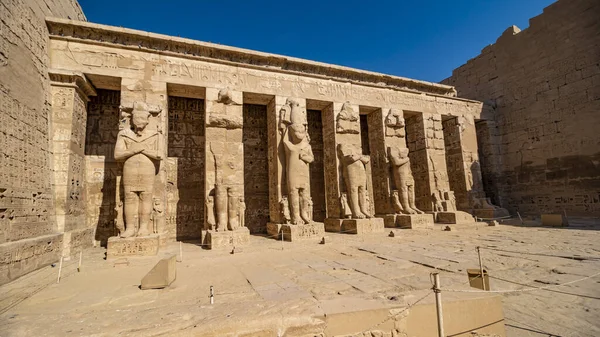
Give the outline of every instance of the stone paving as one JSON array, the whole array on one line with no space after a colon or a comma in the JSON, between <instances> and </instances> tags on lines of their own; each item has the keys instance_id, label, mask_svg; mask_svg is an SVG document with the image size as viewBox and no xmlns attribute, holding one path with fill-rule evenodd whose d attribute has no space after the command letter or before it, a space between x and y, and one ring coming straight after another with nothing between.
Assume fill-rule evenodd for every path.
<instances>
[{"instance_id":1,"label":"stone paving","mask_svg":"<svg viewBox=\"0 0 600 337\"><path fill-rule=\"evenodd\" d=\"M177 278L170 288L158 290L139 291L140 280L159 258L179 251L179 245L175 243L157 257L128 258L126 265L104 260L105 249L89 249L84 252L82 272L76 273L77 258L64 262L62 282L56 283L58 267L47 267L0 287L0 336L112 336L117 334L139 336L179 335L188 336L242 336L275 336L284 330L288 336L315 336L326 328L320 317L330 314L373 309L403 307L431 291L430 273L439 270L443 289L469 290L466 268L478 268L476 246L543 255L531 255L482 249L483 264L490 274L492 290L524 289L522 285L499 280L494 277L537 287L565 283L598 273L600 269L600 221L589 220L571 220L571 227L555 228L503 224L492 227L482 223L454 227L452 231L443 231L440 225L433 230L394 230L394 238L384 234L355 235L329 234L324 246L312 241L292 243L252 235L250 246L237 249L233 255L228 251L208 251L191 242L183 245L183 262L177 262ZM600 336L600 297L599 276L566 286L528 292L502 294L508 336ZM481 294L442 291L444 301L470 298ZM209 287L214 286L215 303L210 306ZM429 296L422 303L433 303L433 296ZM224 331L236 331L240 334L228 334Z\"/></svg>"}]
</instances>

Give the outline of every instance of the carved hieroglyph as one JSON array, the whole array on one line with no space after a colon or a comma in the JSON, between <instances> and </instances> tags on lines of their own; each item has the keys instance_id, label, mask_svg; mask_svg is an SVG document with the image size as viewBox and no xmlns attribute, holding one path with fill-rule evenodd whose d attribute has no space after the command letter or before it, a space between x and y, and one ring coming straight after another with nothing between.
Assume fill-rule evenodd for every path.
<instances>
[{"instance_id":1,"label":"carved hieroglyph","mask_svg":"<svg viewBox=\"0 0 600 337\"><path fill-rule=\"evenodd\" d=\"M118 134L114 153L116 161L123 161L123 175L122 179L124 190L124 207L125 231L120 234L124 238L135 236L147 236L154 232L154 226L150 219L154 210L153 199L154 183L163 154L162 130L159 123L153 123L154 128L150 124L150 118L156 118L161 111L160 107L151 106L143 102L135 102L129 106L122 106L123 127Z\"/></svg>"},{"instance_id":2,"label":"carved hieroglyph","mask_svg":"<svg viewBox=\"0 0 600 337\"><path fill-rule=\"evenodd\" d=\"M287 182L287 196L289 208L290 218L292 224L307 224L312 222L312 200L310 194L309 164L315 161L307 131L307 123L306 110L296 101L292 99L287 99L286 104L280 109L280 122L279 126L282 133L282 142L284 146L286 161L286 168L285 175ZM283 212L285 215L285 208Z\"/></svg>"},{"instance_id":3,"label":"carved hieroglyph","mask_svg":"<svg viewBox=\"0 0 600 337\"><path fill-rule=\"evenodd\" d=\"M390 109L390 110L385 119L385 132L386 136L404 138L406 134L405 129L405 121L403 117L403 114L401 110Z\"/></svg>"},{"instance_id":4,"label":"carved hieroglyph","mask_svg":"<svg viewBox=\"0 0 600 337\"><path fill-rule=\"evenodd\" d=\"M365 166L369 161L369 157L362 154L360 150L356 145L350 144L338 144L338 150L341 162L343 166L343 175L346 187L346 192L349 199L349 207L353 218L358 219L371 218L372 216L368 199L367 184L367 178ZM342 205L343 210L346 205Z\"/></svg>"},{"instance_id":5,"label":"carved hieroglyph","mask_svg":"<svg viewBox=\"0 0 600 337\"><path fill-rule=\"evenodd\" d=\"M340 112L336 118L336 132L340 134L360 134L360 128L359 115L348 102L344 103Z\"/></svg>"},{"instance_id":6,"label":"carved hieroglyph","mask_svg":"<svg viewBox=\"0 0 600 337\"><path fill-rule=\"evenodd\" d=\"M400 204L402 207L402 212L406 214L422 214L425 213L415 207L415 203L414 180L410 166L410 160L408 156L409 149L405 148L393 147L388 147L388 156L393 169L393 176L396 188L398 189L398 193Z\"/></svg>"}]
</instances>

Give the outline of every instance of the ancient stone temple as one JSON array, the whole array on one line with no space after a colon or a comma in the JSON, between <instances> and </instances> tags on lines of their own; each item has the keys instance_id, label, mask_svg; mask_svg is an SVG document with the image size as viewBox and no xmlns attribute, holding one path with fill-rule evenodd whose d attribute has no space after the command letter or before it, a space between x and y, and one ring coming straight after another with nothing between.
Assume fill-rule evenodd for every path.
<instances>
[{"instance_id":1,"label":"ancient stone temple","mask_svg":"<svg viewBox=\"0 0 600 337\"><path fill-rule=\"evenodd\" d=\"M321 239L326 231L336 235L382 233L385 227L430 228L436 223L461 223L507 216L509 212L489 196L481 172L489 169L490 162L480 163L478 137L484 133L478 126L490 119L489 107L478 101L458 97L455 87L255 51L85 22L80 7L74 0L61 7L48 0L44 7L15 0L4 6L10 13L5 23L30 39L9 43L0 55L1 98L0 151L0 252L9 259L0 266L0 284L96 243L108 247L108 258L131 255L153 255L167 242L191 240L209 249L247 244L250 235L259 234L289 241ZM21 64L15 64L16 55L23 55ZM456 75L449 83L460 82Z\"/></svg>"}]
</instances>

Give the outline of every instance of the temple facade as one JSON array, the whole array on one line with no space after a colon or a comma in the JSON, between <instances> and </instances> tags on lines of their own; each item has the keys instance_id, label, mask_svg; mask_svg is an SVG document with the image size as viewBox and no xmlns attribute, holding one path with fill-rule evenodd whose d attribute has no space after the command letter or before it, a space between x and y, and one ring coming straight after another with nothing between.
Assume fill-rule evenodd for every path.
<instances>
[{"instance_id":1,"label":"temple facade","mask_svg":"<svg viewBox=\"0 0 600 337\"><path fill-rule=\"evenodd\" d=\"M264 233L289 239L319 236L324 230L356 233L383 230L383 226L419 227L428 223L474 221L466 212L485 219L508 215L485 197L479 164L475 123L482 118L483 103L458 97L451 86L397 77L305 60L109 26L59 19L46 19L49 32L49 72L51 80L56 211L59 230L109 244L109 254L154 247L156 242L200 239L209 247L223 241L243 243L248 233ZM154 234L160 236L148 242L138 238Z\"/></svg>"}]
</instances>

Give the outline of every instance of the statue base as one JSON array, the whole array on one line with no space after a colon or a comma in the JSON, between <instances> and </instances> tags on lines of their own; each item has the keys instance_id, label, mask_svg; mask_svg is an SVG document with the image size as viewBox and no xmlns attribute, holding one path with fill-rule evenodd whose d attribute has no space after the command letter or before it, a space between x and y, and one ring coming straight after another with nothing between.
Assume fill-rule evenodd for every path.
<instances>
[{"instance_id":1,"label":"statue base","mask_svg":"<svg viewBox=\"0 0 600 337\"><path fill-rule=\"evenodd\" d=\"M434 216L431 214L414 214L410 215L406 214L398 214L394 216L396 219L395 224L397 228L410 229L434 229Z\"/></svg>"},{"instance_id":2,"label":"statue base","mask_svg":"<svg viewBox=\"0 0 600 337\"><path fill-rule=\"evenodd\" d=\"M325 230L328 232L333 232L351 234L384 233L384 219L380 218L352 219L335 219L329 218L325 220Z\"/></svg>"},{"instance_id":3,"label":"statue base","mask_svg":"<svg viewBox=\"0 0 600 337\"><path fill-rule=\"evenodd\" d=\"M234 247L246 245L249 243L249 239L250 235L248 227L241 227L232 231L226 230L228 231L202 230L201 233L201 237L202 247L205 249L233 249Z\"/></svg>"},{"instance_id":4,"label":"statue base","mask_svg":"<svg viewBox=\"0 0 600 337\"><path fill-rule=\"evenodd\" d=\"M492 219L510 216L510 214L507 210L503 208L499 208L495 209L487 208L489 209L473 209L471 213L472 213L472 215L478 218L485 219Z\"/></svg>"},{"instance_id":5,"label":"statue base","mask_svg":"<svg viewBox=\"0 0 600 337\"><path fill-rule=\"evenodd\" d=\"M471 214L465 212L459 211L453 211L451 212L438 212L434 213L435 217L437 223L447 224L451 224L472 223L476 221Z\"/></svg>"},{"instance_id":6,"label":"statue base","mask_svg":"<svg viewBox=\"0 0 600 337\"><path fill-rule=\"evenodd\" d=\"M160 235L154 234L149 236L139 237L123 238L114 236L109 238L107 242L107 259L132 256L153 256L157 255L161 241Z\"/></svg>"},{"instance_id":7,"label":"statue base","mask_svg":"<svg viewBox=\"0 0 600 337\"><path fill-rule=\"evenodd\" d=\"M283 240L291 242L309 239L317 239L319 240L323 238L325 231L324 223L315 222L311 222L313 223L299 225L268 223L267 226L267 232L270 237L281 241L281 237L283 234Z\"/></svg>"}]
</instances>

